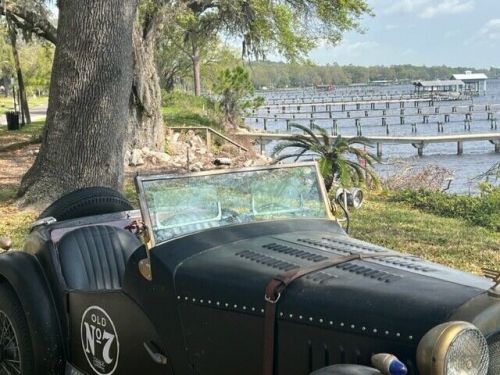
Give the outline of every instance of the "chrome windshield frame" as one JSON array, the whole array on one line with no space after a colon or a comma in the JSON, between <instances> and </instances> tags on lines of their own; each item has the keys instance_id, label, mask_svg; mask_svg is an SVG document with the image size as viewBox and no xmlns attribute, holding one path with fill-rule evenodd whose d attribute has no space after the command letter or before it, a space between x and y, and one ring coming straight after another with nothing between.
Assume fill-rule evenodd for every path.
<instances>
[{"instance_id":1,"label":"chrome windshield frame","mask_svg":"<svg viewBox=\"0 0 500 375\"><path fill-rule=\"evenodd\" d=\"M138 196L139 203L143 221L147 229L149 237L148 248L154 247L156 243L152 227L152 223L146 199L143 182L147 182L160 180L181 179L206 176L239 173L268 170L307 167L314 167L316 172L317 179L321 197L324 203L325 212L329 219L336 220L332 213L331 203L328 197L327 191L322 177L320 172L318 163L314 161L312 162L305 162L269 165L253 167L237 168L217 169L205 171L179 174L166 174L144 175L137 175L135 178L135 184Z\"/></svg>"}]
</instances>

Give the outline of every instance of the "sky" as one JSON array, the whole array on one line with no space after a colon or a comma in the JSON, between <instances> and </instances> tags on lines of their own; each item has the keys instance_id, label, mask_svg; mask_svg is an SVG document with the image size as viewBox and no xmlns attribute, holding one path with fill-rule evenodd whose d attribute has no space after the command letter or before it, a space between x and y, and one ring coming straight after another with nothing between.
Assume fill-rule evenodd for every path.
<instances>
[{"instance_id":1,"label":"sky","mask_svg":"<svg viewBox=\"0 0 500 375\"><path fill-rule=\"evenodd\" d=\"M342 42L335 47L323 46L314 49L309 55L311 60L321 65L337 63L341 65L353 64L366 66L403 64L464 66L477 68L500 67L500 0L366 0L374 12L376 17L364 17L361 21L361 25L365 30L364 34L349 32L345 34Z\"/></svg>"}]
</instances>

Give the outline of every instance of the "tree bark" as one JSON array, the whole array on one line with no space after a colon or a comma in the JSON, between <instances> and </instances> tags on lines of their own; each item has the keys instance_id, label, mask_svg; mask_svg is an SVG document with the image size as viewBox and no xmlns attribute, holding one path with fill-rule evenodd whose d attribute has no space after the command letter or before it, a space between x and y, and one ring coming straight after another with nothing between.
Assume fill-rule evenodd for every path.
<instances>
[{"instance_id":1,"label":"tree bark","mask_svg":"<svg viewBox=\"0 0 500 375\"><path fill-rule=\"evenodd\" d=\"M34 164L23 178L18 194L26 204L37 202L47 203L67 192L79 188L98 185L121 189L123 181L123 157L131 87L133 79L132 48L132 32L138 0L59 0L59 22L56 48L53 67L46 124L39 153Z\"/></svg>"},{"instance_id":2,"label":"tree bark","mask_svg":"<svg viewBox=\"0 0 500 375\"><path fill-rule=\"evenodd\" d=\"M133 33L134 76L131 94L129 104L129 116L127 141L127 152L135 148L141 149L146 147L153 151L164 152L165 136L165 132L162 119L161 108L161 90L159 77L157 71L155 59L156 36L154 31L145 35L141 33L140 26L135 22Z\"/></svg>"},{"instance_id":3,"label":"tree bark","mask_svg":"<svg viewBox=\"0 0 500 375\"><path fill-rule=\"evenodd\" d=\"M13 54L17 77L19 90L19 103L22 115L23 115L23 120L25 119L27 124L31 124L31 120L24 82L17 46L17 32L9 20L9 24L8 29Z\"/></svg>"},{"instance_id":4,"label":"tree bark","mask_svg":"<svg viewBox=\"0 0 500 375\"><path fill-rule=\"evenodd\" d=\"M195 45L193 45L192 54L191 58L193 67L193 76L194 90L195 96L197 96L201 95L201 68L200 53L199 48Z\"/></svg>"}]
</instances>

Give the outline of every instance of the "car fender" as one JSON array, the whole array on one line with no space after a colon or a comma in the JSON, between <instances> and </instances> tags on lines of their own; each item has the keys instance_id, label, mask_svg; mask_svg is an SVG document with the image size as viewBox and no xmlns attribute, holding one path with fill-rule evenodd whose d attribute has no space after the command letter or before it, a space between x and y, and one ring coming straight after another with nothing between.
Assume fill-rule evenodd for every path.
<instances>
[{"instance_id":1,"label":"car fender","mask_svg":"<svg viewBox=\"0 0 500 375\"><path fill-rule=\"evenodd\" d=\"M0 282L6 282L12 287L19 299L25 313L29 328L34 352L35 367L38 374L61 374L64 368L63 351L63 341L57 313L51 292L41 266L35 257L27 253L19 251L10 251L0 255Z\"/></svg>"}]
</instances>

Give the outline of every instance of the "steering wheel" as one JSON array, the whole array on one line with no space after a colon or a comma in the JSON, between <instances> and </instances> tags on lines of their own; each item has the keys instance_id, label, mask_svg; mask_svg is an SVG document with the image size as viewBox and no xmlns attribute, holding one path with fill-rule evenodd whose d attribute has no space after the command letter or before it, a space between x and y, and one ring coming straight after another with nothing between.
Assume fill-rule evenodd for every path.
<instances>
[{"instance_id":1,"label":"steering wheel","mask_svg":"<svg viewBox=\"0 0 500 375\"><path fill-rule=\"evenodd\" d=\"M277 202L270 202L258 208L258 213L262 213L260 212L267 213L264 211L273 211L288 210L291 208Z\"/></svg>"},{"instance_id":2,"label":"steering wheel","mask_svg":"<svg viewBox=\"0 0 500 375\"><path fill-rule=\"evenodd\" d=\"M229 223L235 223L233 224L239 223L243 223L242 217L241 217L239 213L232 209L224 208L221 211L222 216L221 220L226 222Z\"/></svg>"},{"instance_id":3,"label":"steering wheel","mask_svg":"<svg viewBox=\"0 0 500 375\"><path fill-rule=\"evenodd\" d=\"M158 221L162 226L173 225L184 225L192 223L197 221L211 211L207 209L197 208L193 208L186 211L170 214L165 213L163 214L159 214Z\"/></svg>"}]
</instances>

